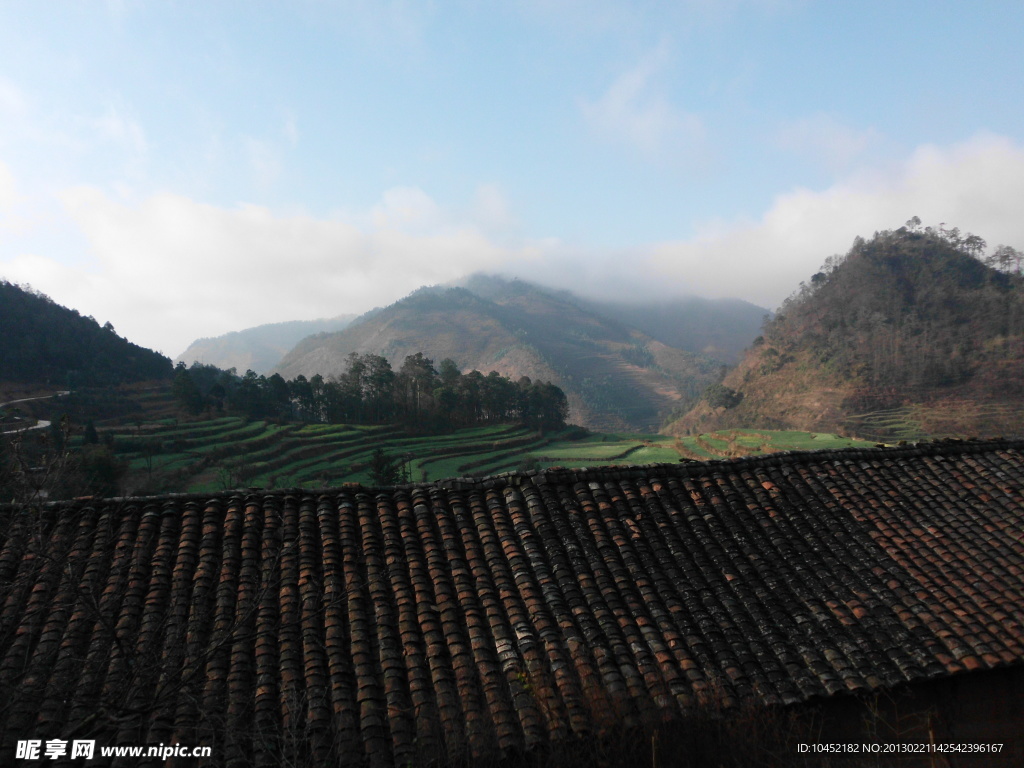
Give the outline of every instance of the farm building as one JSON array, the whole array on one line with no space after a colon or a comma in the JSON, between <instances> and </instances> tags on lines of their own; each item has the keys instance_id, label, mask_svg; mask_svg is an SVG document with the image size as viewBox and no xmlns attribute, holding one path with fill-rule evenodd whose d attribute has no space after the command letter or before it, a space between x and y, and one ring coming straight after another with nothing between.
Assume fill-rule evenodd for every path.
<instances>
[{"instance_id":1,"label":"farm building","mask_svg":"<svg viewBox=\"0 0 1024 768\"><path fill-rule=\"evenodd\" d=\"M213 756L181 765L554 765L611 762L613 745L635 737L637 764L686 765L698 734L738 718L748 739L791 737L774 755L778 764L828 764L820 754L797 753L797 745L847 740L942 744L967 741L1005 744L984 765L1021 765L1024 726L1024 442L939 442L911 447L791 453L703 463L540 471L381 489L352 486L323 491L262 491L55 503L38 509L4 508L0 546L0 762L8 765L18 739L92 739L99 745L205 745ZM898 765L970 765L976 754L929 753ZM877 717L865 733L865 706Z\"/></svg>"}]
</instances>

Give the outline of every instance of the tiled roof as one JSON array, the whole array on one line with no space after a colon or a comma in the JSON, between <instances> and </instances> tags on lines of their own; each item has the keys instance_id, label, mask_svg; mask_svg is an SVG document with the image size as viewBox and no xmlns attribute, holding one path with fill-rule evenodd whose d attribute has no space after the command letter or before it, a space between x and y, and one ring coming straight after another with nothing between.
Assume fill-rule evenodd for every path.
<instances>
[{"instance_id":1,"label":"tiled roof","mask_svg":"<svg viewBox=\"0 0 1024 768\"><path fill-rule=\"evenodd\" d=\"M708 463L547 471L379 490L353 486L325 492L269 491L54 504L36 512L6 509L0 563L0 743L58 735L131 744L210 744L218 763L276 765L292 750L308 762L397 766L488 755L682 712L706 699L785 703L1024 662L1024 442L965 442L887 449L795 453Z\"/></svg>"}]
</instances>

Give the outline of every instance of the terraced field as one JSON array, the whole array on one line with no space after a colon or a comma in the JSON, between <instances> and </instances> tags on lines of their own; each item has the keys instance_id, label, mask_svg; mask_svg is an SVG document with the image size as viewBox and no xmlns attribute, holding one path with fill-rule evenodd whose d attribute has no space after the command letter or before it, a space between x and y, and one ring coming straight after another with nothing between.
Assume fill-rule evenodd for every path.
<instances>
[{"instance_id":1,"label":"terraced field","mask_svg":"<svg viewBox=\"0 0 1024 768\"><path fill-rule=\"evenodd\" d=\"M351 482L370 484L369 463L374 450L381 447L388 455L401 458L411 481L417 482L470 475L481 476L527 468L640 464L724 458L774 451L845 447L864 442L831 435L796 432L758 432L734 430L682 438L651 434L593 433L574 427L542 435L519 425L502 425L467 429L443 435L412 436L394 426L279 424L225 417L185 424L170 420L110 428L116 453L130 465L129 490L147 492L203 492L239 487L329 487Z\"/></svg>"},{"instance_id":2,"label":"terraced field","mask_svg":"<svg viewBox=\"0 0 1024 768\"><path fill-rule=\"evenodd\" d=\"M230 417L188 424L151 423L131 428L113 429L115 452L128 463L134 485L163 490L198 492L241 486L265 487L333 486L348 482L369 482L368 465L375 448L403 459L411 480L418 481L478 472L485 464L490 472L516 468L524 454L557 441L564 442L583 432L571 429L541 437L523 427L508 425L461 430L448 435L408 436L399 427L383 426L273 424Z\"/></svg>"},{"instance_id":3,"label":"terraced field","mask_svg":"<svg viewBox=\"0 0 1024 768\"><path fill-rule=\"evenodd\" d=\"M719 458L729 458L782 451L836 449L874 444L868 441L831 434L794 431L789 430L759 431L733 429L676 439L674 446L682 457L702 461Z\"/></svg>"},{"instance_id":4,"label":"terraced field","mask_svg":"<svg viewBox=\"0 0 1024 768\"><path fill-rule=\"evenodd\" d=\"M846 429L871 438L890 442L899 440L914 441L931 438L952 437L975 434L1014 434L1024 429L1024 405L1016 402L980 402L968 399L959 400L951 398L926 404L921 403L851 415L845 419L843 425Z\"/></svg>"}]
</instances>

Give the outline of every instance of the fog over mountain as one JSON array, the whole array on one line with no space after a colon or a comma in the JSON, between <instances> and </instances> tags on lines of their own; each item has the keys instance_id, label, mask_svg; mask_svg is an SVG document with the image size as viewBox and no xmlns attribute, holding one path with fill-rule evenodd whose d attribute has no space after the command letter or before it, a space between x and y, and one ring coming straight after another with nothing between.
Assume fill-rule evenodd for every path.
<instances>
[{"instance_id":1,"label":"fog over mountain","mask_svg":"<svg viewBox=\"0 0 1024 768\"><path fill-rule=\"evenodd\" d=\"M194 362L216 366L223 369L235 368L240 374L250 369L259 374L268 373L294 345L306 336L341 330L355 319L356 315L342 315L334 318L306 321L299 320L268 324L229 333L213 338L201 338L194 341L175 361L190 365Z\"/></svg>"},{"instance_id":2,"label":"fog over mountain","mask_svg":"<svg viewBox=\"0 0 1024 768\"><path fill-rule=\"evenodd\" d=\"M600 429L656 430L671 412L686 408L721 375L722 359L676 348L601 309L599 303L580 299L568 291L554 291L526 281L490 275L476 275L457 286L424 287L396 303L364 315L340 332L307 337L283 358L276 371L287 379L318 374L328 378L344 372L350 353L383 355L396 370L408 356L421 352L436 364L449 357L462 370L493 371L516 380L523 376L556 384L568 395L570 422ZM759 327L751 324L744 334L727 337L730 348L747 345ZM710 314L724 321L732 309L711 304ZM706 346L707 334L697 344Z\"/></svg>"}]
</instances>

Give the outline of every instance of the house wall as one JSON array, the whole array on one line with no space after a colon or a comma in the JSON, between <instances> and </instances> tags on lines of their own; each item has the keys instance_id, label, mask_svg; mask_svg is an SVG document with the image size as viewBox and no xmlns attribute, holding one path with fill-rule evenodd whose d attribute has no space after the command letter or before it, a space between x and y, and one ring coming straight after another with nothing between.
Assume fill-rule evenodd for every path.
<instances>
[{"instance_id":1,"label":"house wall","mask_svg":"<svg viewBox=\"0 0 1024 768\"><path fill-rule=\"evenodd\" d=\"M874 761L835 762L851 768L855 764L944 767L965 768L972 766L1024 766L1024 665L1015 667L962 674L934 681L916 683L868 697L841 696L807 708L806 713L817 743L846 744L1004 744L1000 751L994 754L951 752L902 757L886 762L878 752Z\"/></svg>"}]
</instances>

